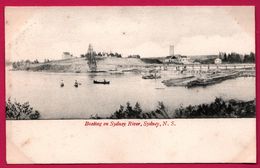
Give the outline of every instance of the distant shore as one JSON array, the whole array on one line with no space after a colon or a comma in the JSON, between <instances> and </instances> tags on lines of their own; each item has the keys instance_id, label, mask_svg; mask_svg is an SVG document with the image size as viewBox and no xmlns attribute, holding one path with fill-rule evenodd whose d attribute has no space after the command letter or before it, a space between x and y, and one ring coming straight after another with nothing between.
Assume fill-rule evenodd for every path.
<instances>
[{"instance_id":1,"label":"distant shore","mask_svg":"<svg viewBox=\"0 0 260 168\"><path fill-rule=\"evenodd\" d=\"M193 68L195 67L199 67L201 68L207 66L207 68L214 68L218 67L221 69L229 68L227 69L243 69L243 66L254 65L253 63L222 64L218 65L210 64L192 64L188 65L182 64L164 64L157 58L151 59L153 58L141 58L143 59L135 58L121 58L105 57L103 58L97 58L98 71L106 72L115 71L130 71L133 69L159 68L162 69L166 67L181 67L188 66ZM5 64L8 66L12 65L12 66L11 70L16 71L23 71L42 72L67 73L65 72L72 73L86 73L90 72L86 58L81 58L75 57L75 58L59 60L54 60L46 62L37 62L37 63L22 61L24 62L15 62L12 64L11 63Z\"/></svg>"},{"instance_id":2,"label":"distant shore","mask_svg":"<svg viewBox=\"0 0 260 168\"><path fill-rule=\"evenodd\" d=\"M60 73L58 72L67 73L65 72L74 73L85 73L90 72L86 58L73 58L71 59L57 60L41 63L26 63L15 65L16 66L13 65L11 70L16 71L28 71L39 72L37 71L53 72ZM98 70L101 71L111 71L117 69L121 69L129 67L143 66L147 65L144 62L139 59L131 58L97 58Z\"/></svg>"}]
</instances>

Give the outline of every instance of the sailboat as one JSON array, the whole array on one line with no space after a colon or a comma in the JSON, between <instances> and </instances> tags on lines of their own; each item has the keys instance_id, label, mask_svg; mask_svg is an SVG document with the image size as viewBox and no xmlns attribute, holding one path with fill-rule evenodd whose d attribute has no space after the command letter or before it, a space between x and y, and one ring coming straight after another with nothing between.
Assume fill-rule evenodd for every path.
<instances>
[{"instance_id":1,"label":"sailboat","mask_svg":"<svg viewBox=\"0 0 260 168\"><path fill-rule=\"evenodd\" d=\"M96 72L97 70L97 65L95 56L92 45L90 43L89 45L87 55L88 65L91 72Z\"/></svg>"}]
</instances>

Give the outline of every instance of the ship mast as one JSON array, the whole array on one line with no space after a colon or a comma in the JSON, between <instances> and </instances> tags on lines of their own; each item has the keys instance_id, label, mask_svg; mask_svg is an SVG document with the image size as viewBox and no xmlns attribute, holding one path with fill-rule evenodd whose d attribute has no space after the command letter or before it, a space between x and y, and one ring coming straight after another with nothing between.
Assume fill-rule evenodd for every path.
<instances>
[{"instance_id":1,"label":"ship mast","mask_svg":"<svg viewBox=\"0 0 260 168\"><path fill-rule=\"evenodd\" d=\"M96 71L97 70L97 66L96 61L95 54L93 50L93 48L91 44L89 44L87 55L87 58L90 71Z\"/></svg>"}]
</instances>

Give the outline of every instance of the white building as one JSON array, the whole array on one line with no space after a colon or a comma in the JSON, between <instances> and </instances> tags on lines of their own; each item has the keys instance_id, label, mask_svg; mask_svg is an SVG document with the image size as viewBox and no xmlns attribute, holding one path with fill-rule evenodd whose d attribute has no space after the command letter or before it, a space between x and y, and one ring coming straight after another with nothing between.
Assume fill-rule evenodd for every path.
<instances>
[{"instance_id":1,"label":"white building","mask_svg":"<svg viewBox=\"0 0 260 168\"><path fill-rule=\"evenodd\" d=\"M221 64L222 62L223 61L219 58L216 58L214 62L216 64Z\"/></svg>"},{"instance_id":2,"label":"white building","mask_svg":"<svg viewBox=\"0 0 260 168\"><path fill-rule=\"evenodd\" d=\"M178 60L181 64L189 64L190 62L189 58L186 56L180 56L179 55Z\"/></svg>"}]
</instances>

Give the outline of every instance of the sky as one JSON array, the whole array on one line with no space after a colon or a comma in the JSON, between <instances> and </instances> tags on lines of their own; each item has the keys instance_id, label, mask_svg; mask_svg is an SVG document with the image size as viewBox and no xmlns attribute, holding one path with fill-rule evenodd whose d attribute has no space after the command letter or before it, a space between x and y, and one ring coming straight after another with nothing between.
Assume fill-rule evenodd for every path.
<instances>
[{"instance_id":1,"label":"sky","mask_svg":"<svg viewBox=\"0 0 260 168\"><path fill-rule=\"evenodd\" d=\"M62 52L69 52L75 56L79 56L87 52L88 46L91 42L95 51L116 52L120 53L125 57L131 54L138 54L142 57L156 57L169 55L169 46L174 45L174 53L191 56L196 55L218 54L220 52L233 52L244 53L255 52L255 24L254 7L250 6L224 7L188 7L184 6L180 7L153 7L149 6L143 7L103 7L5 7L5 21L6 59L12 61L26 59L35 60L52 59L61 59Z\"/></svg>"}]
</instances>

